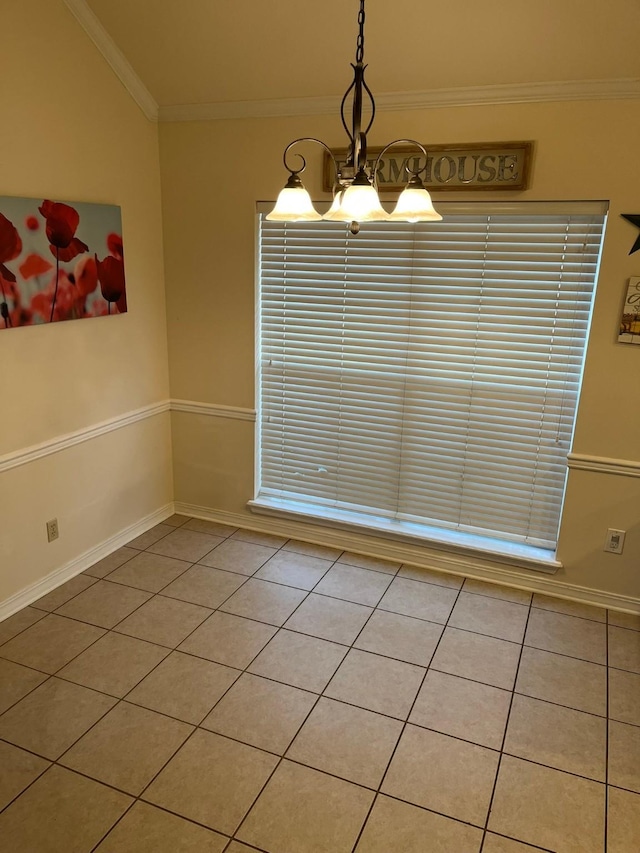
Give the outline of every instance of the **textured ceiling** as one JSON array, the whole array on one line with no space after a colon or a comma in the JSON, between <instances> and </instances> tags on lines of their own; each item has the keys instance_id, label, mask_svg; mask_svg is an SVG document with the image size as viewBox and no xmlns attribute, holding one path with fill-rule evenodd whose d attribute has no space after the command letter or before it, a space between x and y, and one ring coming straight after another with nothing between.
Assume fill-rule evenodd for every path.
<instances>
[{"instance_id":1,"label":"textured ceiling","mask_svg":"<svg viewBox=\"0 0 640 853\"><path fill-rule=\"evenodd\" d=\"M335 95L344 91L351 78L349 63L355 59L358 0L122 0L85 0L160 106ZM373 0L367 0L365 61L370 65L366 79L375 92L427 91L434 89L519 83L640 78L640 0Z\"/></svg>"}]
</instances>

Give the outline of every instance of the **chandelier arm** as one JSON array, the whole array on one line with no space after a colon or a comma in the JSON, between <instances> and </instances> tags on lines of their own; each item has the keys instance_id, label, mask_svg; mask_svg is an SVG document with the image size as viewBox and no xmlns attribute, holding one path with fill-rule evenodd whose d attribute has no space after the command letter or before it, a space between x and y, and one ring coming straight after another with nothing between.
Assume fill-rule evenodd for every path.
<instances>
[{"instance_id":1,"label":"chandelier arm","mask_svg":"<svg viewBox=\"0 0 640 853\"><path fill-rule=\"evenodd\" d=\"M394 146L400 144L409 144L414 145L421 151L425 158L425 165L421 168L414 170L409 167L408 162L405 165L405 169L411 176L416 177L425 170L427 165L426 160L428 156L426 149L420 142L412 139L398 139L387 144L380 152L375 161L372 176L374 184L377 190L377 179L379 163L382 158L389 149Z\"/></svg>"},{"instance_id":2,"label":"chandelier arm","mask_svg":"<svg viewBox=\"0 0 640 853\"><path fill-rule=\"evenodd\" d=\"M369 123L364 131L365 135L368 134L373 124L376 112L376 108L374 96L366 83L363 75L362 80L362 84L364 88L369 96L371 104L372 110L372 114Z\"/></svg>"},{"instance_id":3,"label":"chandelier arm","mask_svg":"<svg viewBox=\"0 0 640 853\"><path fill-rule=\"evenodd\" d=\"M299 143L308 142L312 142L320 145L329 155L334 166L335 178L334 184L339 184L339 173L338 164L329 146L321 140L313 137L303 137L294 140L287 145L284 151L283 160L285 168L293 175L299 175L306 167L306 160L304 156L295 151L295 156L299 157L302 161L302 167L296 170L289 165L287 158L291 148Z\"/></svg>"},{"instance_id":4,"label":"chandelier arm","mask_svg":"<svg viewBox=\"0 0 640 853\"><path fill-rule=\"evenodd\" d=\"M356 84L356 80L354 75L354 79L346 91L342 99L340 110L341 118L343 126L348 136L351 143L353 143L354 138L352 133L346 121L345 116L345 104L348 97L350 93L353 89Z\"/></svg>"}]
</instances>

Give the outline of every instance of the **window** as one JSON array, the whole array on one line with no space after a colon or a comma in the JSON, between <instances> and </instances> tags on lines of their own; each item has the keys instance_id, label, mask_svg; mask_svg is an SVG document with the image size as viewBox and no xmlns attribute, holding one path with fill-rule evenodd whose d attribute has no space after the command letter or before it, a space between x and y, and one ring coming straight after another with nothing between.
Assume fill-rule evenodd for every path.
<instances>
[{"instance_id":1,"label":"window","mask_svg":"<svg viewBox=\"0 0 640 853\"><path fill-rule=\"evenodd\" d=\"M282 224L259 219L260 373L259 381L259 487L254 506L324 518L406 536L452 542L496 553L518 552L552 560L555 549L587 335L606 213L604 203L442 204L443 222L422 224L369 223L355 236L341 223Z\"/></svg>"}]
</instances>

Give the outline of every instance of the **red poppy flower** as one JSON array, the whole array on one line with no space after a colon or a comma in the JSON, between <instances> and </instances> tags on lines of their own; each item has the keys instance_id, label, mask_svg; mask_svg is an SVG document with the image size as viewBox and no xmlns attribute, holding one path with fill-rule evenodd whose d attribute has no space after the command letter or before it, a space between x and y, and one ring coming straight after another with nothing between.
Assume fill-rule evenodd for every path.
<instances>
[{"instance_id":1,"label":"red poppy flower","mask_svg":"<svg viewBox=\"0 0 640 853\"><path fill-rule=\"evenodd\" d=\"M96 290L98 282L97 264L95 258L87 256L79 259L75 266L74 273L75 283L79 297L83 299Z\"/></svg>"},{"instance_id":2,"label":"red poppy flower","mask_svg":"<svg viewBox=\"0 0 640 853\"><path fill-rule=\"evenodd\" d=\"M122 260L112 256L107 256L103 261L99 261L96 254L95 259L97 267L97 272L103 298L108 302L118 302L124 294L125 290L124 265Z\"/></svg>"},{"instance_id":3,"label":"red poppy flower","mask_svg":"<svg viewBox=\"0 0 640 853\"><path fill-rule=\"evenodd\" d=\"M31 231L35 231L39 229L39 221L36 216L30 215L26 217L25 222L27 229Z\"/></svg>"},{"instance_id":4,"label":"red poppy flower","mask_svg":"<svg viewBox=\"0 0 640 853\"><path fill-rule=\"evenodd\" d=\"M36 276L42 275L52 269L52 264L41 256L37 254L30 254L27 257L19 267L19 271L22 277L26 280Z\"/></svg>"},{"instance_id":5,"label":"red poppy flower","mask_svg":"<svg viewBox=\"0 0 640 853\"><path fill-rule=\"evenodd\" d=\"M59 261L69 262L79 254L88 251L88 246L74 236L79 223L79 215L75 209L68 205L45 200L39 208L40 213L46 218L46 235L51 245L50 247L53 254Z\"/></svg>"},{"instance_id":6,"label":"red poppy flower","mask_svg":"<svg viewBox=\"0 0 640 853\"><path fill-rule=\"evenodd\" d=\"M123 261L123 243L121 235L114 233L110 233L107 237L107 244L110 254Z\"/></svg>"},{"instance_id":7,"label":"red poppy flower","mask_svg":"<svg viewBox=\"0 0 640 853\"><path fill-rule=\"evenodd\" d=\"M18 256L22 250L22 242L17 230L13 224L0 212L0 264L12 260Z\"/></svg>"}]
</instances>

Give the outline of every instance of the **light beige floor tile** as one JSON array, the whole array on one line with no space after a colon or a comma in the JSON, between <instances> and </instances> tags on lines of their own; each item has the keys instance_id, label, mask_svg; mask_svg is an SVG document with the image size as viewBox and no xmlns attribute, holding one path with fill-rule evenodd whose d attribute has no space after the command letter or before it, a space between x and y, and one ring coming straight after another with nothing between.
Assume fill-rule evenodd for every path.
<instances>
[{"instance_id":1,"label":"light beige floor tile","mask_svg":"<svg viewBox=\"0 0 640 853\"><path fill-rule=\"evenodd\" d=\"M117 631L150 642L174 648L180 643L211 614L212 610L186 602L161 596L155 596L130 616L117 626Z\"/></svg>"},{"instance_id":2,"label":"light beige floor tile","mask_svg":"<svg viewBox=\"0 0 640 853\"><path fill-rule=\"evenodd\" d=\"M315 588L314 592L369 606L376 606L391 582L392 577L386 574L343 564L337 564L330 569Z\"/></svg>"},{"instance_id":3,"label":"light beige floor tile","mask_svg":"<svg viewBox=\"0 0 640 853\"><path fill-rule=\"evenodd\" d=\"M504 749L509 754L561 770L604 782L606 777L606 720L583 712L516 694L512 706Z\"/></svg>"},{"instance_id":4,"label":"light beige floor tile","mask_svg":"<svg viewBox=\"0 0 640 853\"><path fill-rule=\"evenodd\" d=\"M200 562L205 565L223 570L234 572L250 577L276 553L275 549L239 540L229 539L224 541L203 558Z\"/></svg>"},{"instance_id":5,"label":"light beige floor tile","mask_svg":"<svg viewBox=\"0 0 640 853\"><path fill-rule=\"evenodd\" d=\"M489 823L489 829L544 849L569 853L603 853L605 797L605 785L505 755L501 762Z\"/></svg>"},{"instance_id":6,"label":"light beige floor tile","mask_svg":"<svg viewBox=\"0 0 640 853\"><path fill-rule=\"evenodd\" d=\"M50 766L50 762L36 756L30 753L4 742L0 741L0 811L4 808L29 785Z\"/></svg>"},{"instance_id":7,"label":"light beige floor tile","mask_svg":"<svg viewBox=\"0 0 640 853\"><path fill-rule=\"evenodd\" d=\"M53 614L49 614L0 647L0 657L49 673L54 673L88 647L105 633L104 629Z\"/></svg>"},{"instance_id":8,"label":"light beige floor tile","mask_svg":"<svg viewBox=\"0 0 640 853\"><path fill-rule=\"evenodd\" d=\"M194 563L198 561L224 540L220 537L182 528L176 529L160 540L147 548L150 552Z\"/></svg>"},{"instance_id":9,"label":"light beige floor tile","mask_svg":"<svg viewBox=\"0 0 640 853\"><path fill-rule=\"evenodd\" d=\"M408 719L411 723L495 749L501 750L512 694L508 691L435 671L429 671Z\"/></svg>"},{"instance_id":10,"label":"light beige floor tile","mask_svg":"<svg viewBox=\"0 0 640 853\"><path fill-rule=\"evenodd\" d=\"M356 638L372 613L373 609L358 604L311 593L300 605L286 623L288 629L329 640L350 645Z\"/></svg>"},{"instance_id":11,"label":"light beige floor tile","mask_svg":"<svg viewBox=\"0 0 640 853\"><path fill-rule=\"evenodd\" d=\"M213 521L201 519L192 518L183 525L185 529L217 536L224 538L231 536L239 528Z\"/></svg>"},{"instance_id":12,"label":"light beige floor tile","mask_svg":"<svg viewBox=\"0 0 640 853\"><path fill-rule=\"evenodd\" d=\"M606 626L603 624L532 607L525 637L525 645L601 664L606 664Z\"/></svg>"},{"instance_id":13,"label":"light beige floor tile","mask_svg":"<svg viewBox=\"0 0 640 853\"><path fill-rule=\"evenodd\" d=\"M109 632L60 671L60 677L78 684L121 698L138 684L170 652L167 648L149 643L121 634Z\"/></svg>"},{"instance_id":14,"label":"light beige floor tile","mask_svg":"<svg viewBox=\"0 0 640 853\"><path fill-rule=\"evenodd\" d=\"M44 674L7 660L0 659L0 714L1 714L33 690L48 677Z\"/></svg>"},{"instance_id":15,"label":"light beige floor tile","mask_svg":"<svg viewBox=\"0 0 640 853\"><path fill-rule=\"evenodd\" d=\"M135 538L128 543L128 547L140 550L144 550L157 542L175 530L175 527L166 523L161 523Z\"/></svg>"},{"instance_id":16,"label":"light beige floor tile","mask_svg":"<svg viewBox=\"0 0 640 853\"><path fill-rule=\"evenodd\" d=\"M606 609L581 603L536 593L533 597L533 607L552 611L576 617L589 619L593 621L603 622L607 622Z\"/></svg>"},{"instance_id":17,"label":"light beige floor tile","mask_svg":"<svg viewBox=\"0 0 640 853\"><path fill-rule=\"evenodd\" d=\"M179 646L179 650L240 669L245 669L276 633L277 629L271 626L218 611L212 615Z\"/></svg>"},{"instance_id":18,"label":"light beige floor tile","mask_svg":"<svg viewBox=\"0 0 640 853\"><path fill-rule=\"evenodd\" d=\"M428 843L428 853L479 853L482 842L482 830L390 798L380 794L375 803L355 852L358 853L426 853L425 843Z\"/></svg>"},{"instance_id":19,"label":"light beige floor tile","mask_svg":"<svg viewBox=\"0 0 640 853\"><path fill-rule=\"evenodd\" d=\"M92 850L127 809L132 801L128 796L63 768L54 765L42 776L0 816L0 837L6 851L12 853L85 853Z\"/></svg>"},{"instance_id":20,"label":"light beige floor tile","mask_svg":"<svg viewBox=\"0 0 640 853\"><path fill-rule=\"evenodd\" d=\"M640 849L640 795L610 787L608 791L608 817L607 830L608 842L607 849L608 853L629 853Z\"/></svg>"},{"instance_id":21,"label":"light beige floor tile","mask_svg":"<svg viewBox=\"0 0 640 853\"><path fill-rule=\"evenodd\" d=\"M317 699L318 695L244 672L201 724L204 728L268 751L283 754L300 728Z\"/></svg>"},{"instance_id":22,"label":"light beige floor tile","mask_svg":"<svg viewBox=\"0 0 640 853\"><path fill-rule=\"evenodd\" d=\"M184 573L189 567L190 563L146 552L137 555L122 566L118 568L109 575L109 581L119 583L150 592L158 592Z\"/></svg>"},{"instance_id":23,"label":"light beige floor tile","mask_svg":"<svg viewBox=\"0 0 640 853\"><path fill-rule=\"evenodd\" d=\"M228 838L143 802L137 802L97 848L95 853L222 853L228 842Z\"/></svg>"},{"instance_id":24,"label":"light beige floor tile","mask_svg":"<svg viewBox=\"0 0 640 853\"><path fill-rule=\"evenodd\" d=\"M75 744L58 762L63 765L134 795L139 795L192 732L193 727L140 707L121 702Z\"/></svg>"},{"instance_id":25,"label":"light beige floor tile","mask_svg":"<svg viewBox=\"0 0 640 853\"><path fill-rule=\"evenodd\" d=\"M165 596L178 599L213 609L218 607L246 582L246 578L241 575L200 565L194 565L178 578L167 586L161 593Z\"/></svg>"},{"instance_id":26,"label":"light beige floor tile","mask_svg":"<svg viewBox=\"0 0 640 853\"><path fill-rule=\"evenodd\" d=\"M324 640L307 636L281 629L251 664L249 671L299 688L319 693L324 689L343 659L347 651L346 647Z\"/></svg>"},{"instance_id":27,"label":"light beige floor tile","mask_svg":"<svg viewBox=\"0 0 640 853\"><path fill-rule=\"evenodd\" d=\"M466 593L477 594L515 603L526 605L530 604L532 599L532 593L527 591L494 583L486 582L470 578L466 578L462 590Z\"/></svg>"},{"instance_id":28,"label":"light beige floor tile","mask_svg":"<svg viewBox=\"0 0 640 853\"><path fill-rule=\"evenodd\" d=\"M625 788L640 794L640 727L634 726L619 722L611 721L609 725L609 774L608 778L609 784L617 787Z\"/></svg>"},{"instance_id":29,"label":"light beige floor tile","mask_svg":"<svg viewBox=\"0 0 640 853\"><path fill-rule=\"evenodd\" d=\"M236 841L232 841L231 845L226 849L225 853L256 853L256 848L248 846Z\"/></svg>"},{"instance_id":30,"label":"light beige floor tile","mask_svg":"<svg viewBox=\"0 0 640 853\"><path fill-rule=\"evenodd\" d=\"M626 672L614 669L609 669L609 715L611 719L635 725L640 727L640 675L636 673Z\"/></svg>"},{"instance_id":31,"label":"light beige floor tile","mask_svg":"<svg viewBox=\"0 0 640 853\"><path fill-rule=\"evenodd\" d=\"M444 624L448 619L458 595L458 591L429 583L423 583L403 578L395 578L378 605L381 609L419 618L438 623Z\"/></svg>"},{"instance_id":32,"label":"light beige floor tile","mask_svg":"<svg viewBox=\"0 0 640 853\"><path fill-rule=\"evenodd\" d=\"M267 561L254 577L264 580L268 580L306 590L312 590L331 567L331 561L299 554L291 551L279 551L271 559Z\"/></svg>"},{"instance_id":33,"label":"light beige floor tile","mask_svg":"<svg viewBox=\"0 0 640 853\"><path fill-rule=\"evenodd\" d=\"M609 658L609 666L624 670L640 673L640 632L612 626L609 626L609 644L608 648Z\"/></svg>"},{"instance_id":34,"label":"light beige floor tile","mask_svg":"<svg viewBox=\"0 0 640 853\"><path fill-rule=\"evenodd\" d=\"M228 689L240 675L240 671L211 661L174 651L155 669L127 696L126 700L189 723L199 724Z\"/></svg>"},{"instance_id":35,"label":"light beige floor tile","mask_svg":"<svg viewBox=\"0 0 640 853\"><path fill-rule=\"evenodd\" d=\"M233 539L240 539L240 540L277 549L281 548L287 541L287 537L279 536L278 535L240 528L232 536Z\"/></svg>"},{"instance_id":36,"label":"light beige floor tile","mask_svg":"<svg viewBox=\"0 0 640 853\"><path fill-rule=\"evenodd\" d=\"M162 771L145 793L144 799L225 834L233 834L263 787L279 760L276 756L212 733L198 730Z\"/></svg>"},{"instance_id":37,"label":"light beige floor tile","mask_svg":"<svg viewBox=\"0 0 640 853\"><path fill-rule=\"evenodd\" d=\"M74 684L53 678L47 681L15 705L0 718L0 737L10 742L50 759L56 759L95 723L115 705L115 699Z\"/></svg>"},{"instance_id":38,"label":"light beige floor tile","mask_svg":"<svg viewBox=\"0 0 640 853\"><path fill-rule=\"evenodd\" d=\"M338 559L343 553L341 549L302 541L293 539L289 539L282 547L283 551L293 551L297 553L329 560L334 561Z\"/></svg>"},{"instance_id":39,"label":"light beige floor tile","mask_svg":"<svg viewBox=\"0 0 640 853\"><path fill-rule=\"evenodd\" d=\"M517 679L516 692L593 714L606 715L607 670L604 666L553 653L524 646Z\"/></svg>"},{"instance_id":40,"label":"light beige floor tile","mask_svg":"<svg viewBox=\"0 0 640 853\"><path fill-rule=\"evenodd\" d=\"M58 608L57 615L64 616L104 628L112 628L144 603L151 597L150 593L106 581L99 580L89 588Z\"/></svg>"},{"instance_id":41,"label":"light beige floor tile","mask_svg":"<svg viewBox=\"0 0 640 853\"><path fill-rule=\"evenodd\" d=\"M443 631L443 626L415 618L376 609L353 645L359 649L375 653L425 667L429 664Z\"/></svg>"},{"instance_id":42,"label":"light beige floor tile","mask_svg":"<svg viewBox=\"0 0 640 853\"><path fill-rule=\"evenodd\" d=\"M282 625L296 609L307 595L306 591L289 587L276 583L251 578L220 607L225 612L278 626Z\"/></svg>"},{"instance_id":43,"label":"light beige floor tile","mask_svg":"<svg viewBox=\"0 0 640 853\"><path fill-rule=\"evenodd\" d=\"M401 722L363 709L325 698L321 698L302 727L286 754L288 758L364 786L378 788L403 727Z\"/></svg>"},{"instance_id":44,"label":"light beige floor tile","mask_svg":"<svg viewBox=\"0 0 640 853\"><path fill-rule=\"evenodd\" d=\"M480 826L484 825L488 811L498 765L499 753L494 751L431 731L408 725L403 734L381 788L382 792L451 817Z\"/></svg>"},{"instance_id":45,"label":"light beige floor tile","mask_svg":"<svg viewBox=\"0 0 640 853\"><path fill-rule=\"evenodd\" d=\"M484 853L533 853L540 852L540 848L535 848L517 841L512 840L492 833L488 833L482 849Z\"/></svg>"},{"instance_id":46,"label":"light beige floor tile","mask_svg":"<svg viewBox=\"0 0 640 853\"><path fill-rule=\"evenodd\" d=\"M175 513L166 519L162 522L173 527L180 527L192 520L189 516L183 514Z\"/></svg>"},{"instance_id":47,"label":"light beige floor tile","mask_svg":"<svg viewBox=\"0 0 640 853\"><path fill-rule=\"evenodd\" d=\"M609 625L621 627L633 630L640 631L640 614L632 614L619 612L610 610L608 614L608 621Z\"/></svg>"},{"instance_id":48,"label":"light beige floor tile","mask_svg":"<svg viewBox=\"0 0 640 853\"><path fill-rule=\"evenodd\" d=\"M423 668L367 652L351 649L325 691L327 696L373 711L406 720L425 673Z\"/></svg>"},{"instance_id":49,"label":"light beige floor tile","mask_svg":"<svg viewBox=\"0 0 640 853\"><path fill-rule=\"evenodd\" d=\"M509 690L513 689L521 649L519 645L509 642L452 628L446 628L431 664L431 668Z\"/></svg>"},{"instance_id":50,"label":"light beige floor tile","mask_svg":"<svg viewBox=\"0 0 640 853\"><path fill-rule=\"evenodd\" d=\"M373 792L347 782L285 760L277 769L238 832L238 839L274 853L350 853L365 819L374 796Z\"/></svg>"},{"instance_id":51,"label":"light beige floor tile","mask_svg":"<svg viewBox=\"0 0 640 853\"><path fill-rule=\"evenodd\" d=\"M459 590L462 586L465 578L444 572L440 572L417 566L403 564L396 576L420 581Z\"/></svg>"},{"instance_id":52,"label":"light beige floor tile","mask_svg":"<svg viewBox=\"0 0 640 853\"><path fill-rule=\"evenodd\" d=\"M8 641L37 622L45 618L45 612L30 607L26 607L0 622L0 645Z\"/></svg>"},{"instance_id":53,"label":"light beige floor tile","mask_svg":"<svg viewBox=\"0 0 640 853\"><path fill-rule=\"evenodd\" d=\"M522 642L529 612L529 607L523 605L486 596L467 593L463 590L458 597L448 622L449 626L474 632L513 642Z\"/></svg>"},{"instance_id":54,"label":"light beige floor tile","mask_svg":"<svg viewBox=\"0 0 640 853\"><path fill-rule=\"evenodd\" d=\"M139 552L135 549L131 548L125 546L116 550L84 571L83 574L98 578L104 578L117 568L136 556Z\"/></svg>"},{"instance_id":55,"label":"light beige floor tile","mask_svg":"<svg viewBox=\"0 0 640 853\"><path fill-rule=\"evenodd\" d=\"M359 567L396 575L400 568L400 564L396 562L352 552L344 552L339 559L339 562Z\"/></svg>"},{"instance_id":56,"label":"light beige floor tile","mask_svg":"<svg viewBox=\"0 0 640 853\"><path fill-rule=\"evenodd\" d=\"M63 604L97 582L96 578L81 574L72 578L33 603L33 607L50 612L55 610Z\"/></svg>"}]
</instances>

